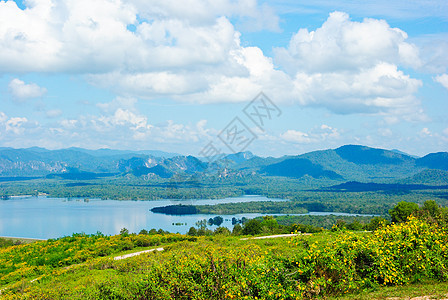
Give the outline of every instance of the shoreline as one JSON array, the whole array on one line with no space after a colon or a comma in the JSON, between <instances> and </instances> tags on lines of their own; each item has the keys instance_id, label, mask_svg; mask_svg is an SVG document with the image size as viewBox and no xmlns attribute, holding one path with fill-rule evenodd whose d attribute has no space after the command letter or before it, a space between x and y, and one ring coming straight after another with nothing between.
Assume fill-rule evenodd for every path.
<instances>
[{"instance_id":1,"label":"shoreline","mask_svg":"<svg viewBox=\"0 0 448 300\"><path fill-rule=\"evenodd\" d=\"M46 241L47 239L34 238L18 237L2 236L0 236L0 238L14 240L18 240L31 242L38 241Z\"/></svg>"}]
</instances>

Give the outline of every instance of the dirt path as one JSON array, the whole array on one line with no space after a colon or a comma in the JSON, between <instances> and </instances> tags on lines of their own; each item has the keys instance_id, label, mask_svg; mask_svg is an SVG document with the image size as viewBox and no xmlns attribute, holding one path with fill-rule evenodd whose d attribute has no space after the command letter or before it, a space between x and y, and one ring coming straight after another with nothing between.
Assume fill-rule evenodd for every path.
<instances>
[{"instance_id":1,"label":"dirt path","mask_svg":"<svg viewBox=\"0 0 448 300\"><path fill-rule=\"evenodd\" d=\"M299 234L280 234L278 235L261 236L257 237L243 238L240 240L260 239L267 239L271 238L288 237L296 236ZM300 234L303 235L310 235L308 234Z\"/></svg>"},{"instance_id":2,"label":"dirt path","mask_svg":"<svg viewBox=\"0 0 448 300\"><path fill-rule=\"evenodd\" d=\"M114 260L120 260L135 256L142 255L140 254L156 251L162 251L165 249L161 247L159 248L158 248L146 250L141 251L127 254L119 256L114 257Z\"/></svg>"}]
</instances>

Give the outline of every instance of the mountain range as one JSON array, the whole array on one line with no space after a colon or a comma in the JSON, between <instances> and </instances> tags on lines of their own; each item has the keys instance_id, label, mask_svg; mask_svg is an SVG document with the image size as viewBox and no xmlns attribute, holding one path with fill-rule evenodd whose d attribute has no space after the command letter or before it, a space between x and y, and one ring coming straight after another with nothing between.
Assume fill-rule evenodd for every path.
<instances>
[{"instance_id":1,"label":"mountain range","mask_svg":"<svg viewBox=\"0 0 448 300\"><path fill-rule=\"evenodd\" d=\"M210 162L206 158L187 156L159 151L131 151L104 149L90 150L79 148L71 148L59 150L49 150L36 147L24 149L0 148L0 177L29 176L44 177L53 177L58 176L64 179L82 179L84 175L87 180L96 177L129 175L138 176L157 176L163 178L169 178L176 175L211 174L219 174L219 176L242 176L246 174L257 174L263 176L278 176L299 179L305 177L330 180L347 181L376 182L380 183L409 181L416 184L426 183L437 184L446 184L448 176L448 152L431 153L423 157L417 157L395 150L388 150L356 145L347 145L338 148L311 152L295 156L285 156L278 158L256 156L250 152L244 152L227 155L218 161Z\"/></svg>"}]
</instances>

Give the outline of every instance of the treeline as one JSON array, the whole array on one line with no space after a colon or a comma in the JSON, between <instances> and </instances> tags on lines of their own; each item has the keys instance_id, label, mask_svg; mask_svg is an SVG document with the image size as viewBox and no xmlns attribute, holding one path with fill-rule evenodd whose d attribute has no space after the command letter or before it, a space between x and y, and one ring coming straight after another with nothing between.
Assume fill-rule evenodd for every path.
<instances>
[{"instance_id":1,"label":"treeline","mask_svg":"<svg viewBox=\"0 0 448 300\"><path fill-rule=\"evenodd\" d=\"M207 220L203 220L196 223L196 227L191 227L187 234L193 236L222 235L235 235L282 234L294 232L311 233L320 232L326 229L333 231L374 231L384 226L391 224L391 221L395 223L404 222L412 215L418 218L431 222L441 224L448 227L448 208L440 206L433 200L429 200L424 202L422 206L412 202L402 201L389 210L389 215L385 216L338 216L334 215L316 216L312 215L294 216L266 216L253 219L243 219L243 222L231 222L235 224L232 231L225 227L218 227L214 231L207 228ZM220 226L220 223L214 224L213 219L209 219L208 224ZM214 217L221 219L223 217Z\"/></svg>"},{"instance_id":2,"label":"treeline","mask_svg":"<svg viewBox=\"0 0 448 300\"><path fill-rule=\"evenodd\" d=\"M43 193L51 197L76 198L92 198L122 200L192 199L215 199L248 195L261 195L271 198L290 199L286 202L262 203L244 203L221 204L213 206L195 206L202 213L218 214L253 213L271 214L278 213L304 213L308 211L327 212L340 212L360 214L386 214L397 203L404 200L422 205L424 201L434 199L443 205L448 205L448 189L421 190L413 191L408 190L348 192L322 190L323 185L327 187L341 182L327 181L321 181L317 182L306 178L295 180L289 178L252 176L237 178L214 178L208 177L198 178L196 183L192 184L191 180L183 181L179 179L146 178L129 175L82 181L49 179L44 179L10 182L0 182L0 197L15 195L35 195Z\"/></svg>"}]
</instances>

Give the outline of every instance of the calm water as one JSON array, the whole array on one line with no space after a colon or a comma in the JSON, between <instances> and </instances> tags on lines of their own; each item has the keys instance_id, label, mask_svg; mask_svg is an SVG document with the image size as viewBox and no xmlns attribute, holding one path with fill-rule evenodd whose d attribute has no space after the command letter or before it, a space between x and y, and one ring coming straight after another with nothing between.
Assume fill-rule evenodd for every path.
<instances>
[{"instance_id":1,"label":"calm water","mask_svg":"<svg viewBox=\"0 0 448 300\"><path fill-rule=\"evenodd\" d=\"M217 215L198 215L172 216L153 213L149 210L154 207L175 204L208 204L262 201L285 201L280 199L270 199L260 196L246 196L241 197L211 200L170 200L148 201L121 201L92 199L86 203L83 199L75 199L71 200L60 198L34 197L26 198L18 198L0 201L0 236L39 238L45 239L50 238L55 238L82 232L90 234L99 231L105 234L117 234L122 228L126 228L131 232L138 232L142 229L160 228L172 232L186 233L190 227L195 225L198 220L208 219ZM252 218L262 214L239 214L237 215L222 215L225 220L222 226L233 228L231 221L232 217L243 218L241 217ZM172 223L184 223L184 225L178 226ZM211 230L217 226L210 226Z\"/></svg>"}]
</instances>

